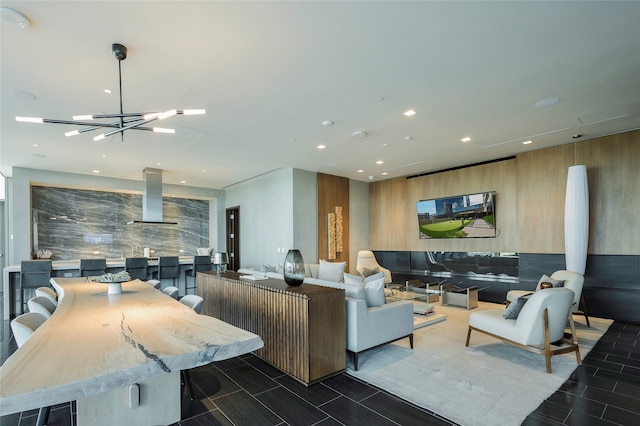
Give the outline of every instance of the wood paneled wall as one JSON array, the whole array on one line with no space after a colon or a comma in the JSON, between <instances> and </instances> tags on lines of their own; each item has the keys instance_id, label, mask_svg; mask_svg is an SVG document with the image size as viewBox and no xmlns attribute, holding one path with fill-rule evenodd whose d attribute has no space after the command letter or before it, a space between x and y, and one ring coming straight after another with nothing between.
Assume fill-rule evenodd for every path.
<instances>
[{"instance_id":1,"label":"wood paneled wall","mask_svg":"<svg viewBox=\"0 0 640 426\"><path fill-rule=\"evenodd\" d=\"M515 160L511 159L498 162L412 178L399 178L372 184L370 190L370 238L372 250L449 251L515 251L517 244L515 221ZM495 213L499 234L497 238L467 239L419 239L416 202L420 200L496 190Z\"/></svg>"},{"instance_id":2,"label":"wood paneled wall","mask_svg":"<svg viewBox=\"0 0 640 426\"><path fill-rule=\"evenodd\" d=\"M590 221L589 254L615 254L640 255L640 219L640 130L518 154L513 159L408 179L404 177L373 183L370 188L370 241L372 250L490 251L557 254L564 253L564 202L568 167L577 164L587 165L590 200ZM499 237L487 239L423 240L418 239L416 201L425 199L485 191L496 190L495 209Z\"/></svg>"},{"instance_id":3,"label":"wood paneled wall","mask_svg":"<svg viewBox=\"0 0 640 426\"><path fill-rule=\"evenodd\" d=\"M343 209L343 251L336 254L335 261L340 262L344 261L349 262L349 178L340 177L326 174L318 173L317 177L318 209L318 258L328 260L328 213L335 212L335 207L340 205ZM309 260L306 263L314 263ZM347 270L349 269L349 265L347 265Z\"/></svg>"}]
</instances>

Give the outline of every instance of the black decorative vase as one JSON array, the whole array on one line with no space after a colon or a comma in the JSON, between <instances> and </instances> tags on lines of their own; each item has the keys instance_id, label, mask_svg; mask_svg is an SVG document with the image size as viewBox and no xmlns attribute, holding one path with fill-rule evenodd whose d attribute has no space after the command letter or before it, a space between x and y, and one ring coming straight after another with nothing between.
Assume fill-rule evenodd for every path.
<instances>
[{"instance_id":1,"label":"black decorative vase","mask_svg":"<svg viewBox=\"0 0 640 426\"><path fill-rule=\"evenodd\" d=\"M291 286L298 286L303 283L305 276L305 267L303 258L301 252L297 249L290 249L287 254L284 261L284 279L287 284Z\"/></svg>"}]
</instances>

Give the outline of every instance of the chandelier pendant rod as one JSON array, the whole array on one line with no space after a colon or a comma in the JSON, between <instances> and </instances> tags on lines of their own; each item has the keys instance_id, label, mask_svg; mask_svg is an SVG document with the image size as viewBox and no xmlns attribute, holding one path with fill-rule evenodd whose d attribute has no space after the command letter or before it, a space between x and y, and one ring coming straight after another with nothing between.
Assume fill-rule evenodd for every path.
<instances>
[{"instance_id":1,"label":"chandelier pendant rod","mask_svg":"<svg viewBox=\"0 0 640 426\"><path fill-rule=\"evenodd\" d=\"M123 108L122 95L122 85L121 68L121 64L122 60L118 58L119 83L119 88L120 110L120 128L124 130L123 128L124 126ZM123 142L124 136L124 131L121 131L121 142Z\"/></svg>"}]
</instances>

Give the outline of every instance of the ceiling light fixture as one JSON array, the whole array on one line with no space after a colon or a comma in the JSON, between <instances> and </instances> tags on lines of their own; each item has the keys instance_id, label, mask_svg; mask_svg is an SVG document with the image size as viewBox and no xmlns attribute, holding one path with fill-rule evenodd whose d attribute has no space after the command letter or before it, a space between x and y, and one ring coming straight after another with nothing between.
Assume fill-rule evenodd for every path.
<instances>
[{"instance_id":1,"label":"ceiling light fixture","mask_svg":"<svg viewBox=\"0 0 640 426\"><path fill-rule=\"evenodd\" d=\"M523 141L522 144L525 145L531 144L534 142L531 140L526 140L528 141Z\"/></svg>"},{"instance_id":2,"label":"ceiling light fixture","mask_svg":"<svg viewBox=\"0 0 640 426\"><path fill-rule=\"evenodd\" d=\"M560 98L550 97L552 98L547 98L540 100L539 101L535 103L535 106L539 108L547 107L555 104L559 102Z\"/></svg>"},{"instance_id":3,"label":"ceiling light fixture","mask_svg":"<svg viewBox=\"0 0 640 426\"><path fill-rule=\"evenodd\" d=\"M30 19L26 16L17 10L6 7L0 7L0 14L3 20L7 22L16 24L22 29L29 29L31 25Z\"/></svg>"},{"instance_id":4,"label":"ceiling light fixture","mask_svg":"<svg viewBox=\"0 0 640 426\"><path fill-rule=\"evenodd\" d=\"M316 147L319 149L325 149L326 147L327 146L321 144Z\"/></svg>"},{"instance_id":5,"label":"ceiling light fixture","mask_svg":"<svg viewBox=\"0 0 640 426\"><path fill-rule=\"evenodd\" d=\"M355 131L352 135L352 136L357 137L363 138L367 136L367 133L364 131Z\"/></svg>"},{"instance_id":6,"label":"ceiling light fixture","mask_svg":"<svg viewBox=\"0 0 640 426\"><path fill-rule=\"evenodd\" d=\"M471 138L469 137L465 137L460 140L463 142L467 142L471 141Z\"/></svg>"},{"instance_id":7,"label":"ceiling light fixture","mask_svg":"<svg viewBox=\"0 0 640 426\"><path fill-rule=\"evenodd\" d=\"M414 116L416 113L416 111L412 109L408 109L410 110L405 111L403 114L408 117Z\"/></svg>"},{"instance_id":8,"label":"ceiling light fixture","mask_svg":"<svg viewBox=\"0 0 640 426\"><path fill-rule=\"evenodd\" d=\"M84 126L86 127L64 133L67 137L99 129L113 129L92 138L95 142L115 134L120 133L122 141L124 138L124 132L127 130L141 130L152 131L158 133L175 133L175 129L170 129L159 127L148 127L143 125L156 120L162 120L177 115L188 115L205 114L205 109L178 110L174 109L162 112L128 113L123 113L121 63L127 56L127 48L123 45L115 43L112 46L112 52L118 61L120 108L120 113L91 115L81 115L73 116L73 121L48 119L36 117L16 117L16 121L34 123L46 123ZM116 119L116 121L106 122L93 122L88 120L105 120Z\"/></svg>"}]
</instances>

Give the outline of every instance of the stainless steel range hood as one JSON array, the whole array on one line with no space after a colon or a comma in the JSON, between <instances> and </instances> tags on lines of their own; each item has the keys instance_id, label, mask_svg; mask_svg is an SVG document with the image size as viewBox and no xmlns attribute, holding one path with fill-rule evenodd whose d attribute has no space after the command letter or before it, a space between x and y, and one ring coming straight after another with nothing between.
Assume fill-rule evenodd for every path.
<instances>
[{"instance_id":1,"label":"stainless steel range hood","mask_svg":"<svg viewBox=\"0 0 640 426\"><path fill-rule=\"evenodd\" d=\"M136 220L128 222L128 224L148 224L171 225L177 225L177 222L167 222L163 221L162 190L162 169L146 168L143 170L144 186L143 197L142 220Z\"/></svg>"}]
</instances>

